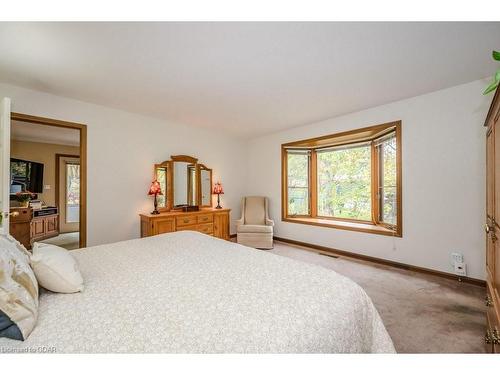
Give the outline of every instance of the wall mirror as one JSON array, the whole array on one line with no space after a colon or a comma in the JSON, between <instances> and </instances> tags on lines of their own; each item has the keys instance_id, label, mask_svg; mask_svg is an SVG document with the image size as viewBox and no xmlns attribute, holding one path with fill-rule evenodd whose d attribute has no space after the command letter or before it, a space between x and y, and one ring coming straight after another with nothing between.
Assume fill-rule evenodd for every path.
<instances>
[{"instance_id":1,"label":"wall mirror","mask_svg":"<svg viewBox=\"0 0 500 375\"><path fill-rule=\"evenodd\" d=\"M154 178L159 181L163 195L158 197L158 210L165 211L180 209L196 209L196 207L212 207L211 193L212 183L212 170L203 164L198 163L198 159L185 155L173 155L170 160L154 165Z\"/></svg>"},{"instance_id":2,"label":"wall mirror","mask_svg":"<svg viewBox=\"0 0 500 375\"><path fill-rule=\"evenodd\" d=\"M200 176L200 182L201 190L200 194L201 198L201 203L199 204L203 207L212 207L212 170L208 168L203 164L199 164Z\"/></svg>"},{"instance_id":3,"label":"wall mirror","mask_svg":"<svg viewBox=\"0 0 500 375\"><path fill-rule=\"evenodd\" d=\"M195 205L196 199L196 195L193 187L196 187L196 165L191 163L180 161L173 161L173 205L174 207L190 205Z\"/></svg>"},{"instance_id":4,"label":"wall mirror","mask_svg":"<svg viewBox=\"0 0 500 375\"><path fill-rule=\"evenodd\" d=\"M170 168L169 167L169 162L164 162L160 164L155 164L154 173L154 177L160 184L161 190L164 195L158 195L157 198L158 205L158 209L163 209L164 211L167 207L167 194L170 189L167 187L169 179L168 177Z\"/></svg>"}]
</instances>

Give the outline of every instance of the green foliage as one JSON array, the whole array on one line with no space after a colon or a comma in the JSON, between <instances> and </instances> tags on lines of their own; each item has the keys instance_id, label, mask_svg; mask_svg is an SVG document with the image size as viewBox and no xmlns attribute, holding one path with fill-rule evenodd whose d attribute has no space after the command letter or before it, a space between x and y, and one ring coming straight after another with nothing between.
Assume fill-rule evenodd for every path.
<instances>
[{"instance_id":1,"label":"green foliage","mask_svg":"<svg viewBox=\"0 0 500 375\"><path fill-rule=\"evenodd\" d=\"M156 180L159 182L161 191L164 195L158 195L157 198L157 202L159 207L165 207L166 199L166 169L164 168L158 168L156 171Z\"/></svg>"},{"instance_id":2,"label":"green foliage","mask_svg":"<svg viewBox=\"0 0 500 375\"><path fill-rule=\"evenodd\" d=\"M396 224L397 198L397 193L396 189L397 181L396 152L396 139L393 137L384 142L379 146L382 160L382 166L383 170L381 174L380 187L380 192L383 201L382 208L382 222L389 224Z\"/></svg>"},{"instance_id":3,"label":"green foliage","mask_svg":"<svg viewBox=\"0 0 500 375\"><path fill-rule=\"evenodd\" d=\"M371 152L369 146L358 147L318 153L318 216L324 216L362 220L371 220Z\"/></svg>"},{"instance_id":4,"label":"green foliage","mask_svg":"<svg viewBox=\"0 0 500 375\"><path fill-rule=\"evenodd\" d=\"M493 82L490 83L483 93L483 95L485 95L495 90L498 86L500 82L500 67L495 73L494 75ZM497 61L500 61L500 52L496 51L493 51L492 54L493 59Z\"/></svg>"},{"instance_id":5,"label":"green foliage","mask_svg":"<svg viewBox=\"0 0 500 375\"><path fill-rule=\"evenodd\" d=\"M309 166L309 154L297 154L289 153L287 161L288 167L288 211L290 215L307 215L309 211L308 180L309 178L308 174Z\"/></svg>"},{"instance_id":6,"label":"green foliage","mask_svg":"<svg viewBox=\"0 0 500 375\"><path fill-rule=\"evenodd\" d=\"M31 192L27 191L24 191L16 193L16 199L18 202L25 203L30 201L34 196Z\"/></svg>"},{"instance_id":7,"label":"green foliage","mask_svg":"<svg viewBox=\"0 0 500 375\"><path fill-rule=\"evenodd\" d=\"M485 95L493 91L498 87L499 81L494 81L487 87L483 93L483 95Z\"/></svg>"},{"instance_id":8,"label":"green foliage","mask_svg":"<svg viewBox=\"0 0 500 375\"><path fill-rule=\"evenodd\" d=\"M371 184L372 163L371 156L371 145L358 145L352 147L335 149L317 153L317 180L318 193L317 212L319 216L371 221L372 217ZM379 191L381 206L381 220L388 224L396 224L397 210L397 186L396 140L394 136L385 140L376 146L380 161ZM289 153L287 157L288 167L288 211L290 215L309 215L309 155L305 153Z\"/></svg>"},{"instance_id":9,"label":"green foliage","mask_svg":"<svg viewBox=\"0 0 500 375\"><path fill-rule=\"evenodd\" d=\"M27 164L23 162L11 162L10 164L11 170L11 174L12 176L16 176L27 177L29 172L28 170L27 172Z\"/></svg>"}]
</instances>

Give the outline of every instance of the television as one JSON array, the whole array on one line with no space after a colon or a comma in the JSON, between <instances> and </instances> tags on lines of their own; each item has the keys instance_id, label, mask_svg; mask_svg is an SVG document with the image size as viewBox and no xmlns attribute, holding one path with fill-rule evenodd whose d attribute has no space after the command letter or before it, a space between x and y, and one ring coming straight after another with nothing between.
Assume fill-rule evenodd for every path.
<instances>
[{"instance_id":1,"label":"television","mask_svg":"<svg viewBox=\"0 0 500 375\"><path fill-rule=\"evenodd\" d=\"M19 192L24 191L28 191L32 193L43 193L43 182L44 164L35 162L12 158L10 160L10 170L11 176L10 194L14 195Z\"/></svg>"}]
</instances>

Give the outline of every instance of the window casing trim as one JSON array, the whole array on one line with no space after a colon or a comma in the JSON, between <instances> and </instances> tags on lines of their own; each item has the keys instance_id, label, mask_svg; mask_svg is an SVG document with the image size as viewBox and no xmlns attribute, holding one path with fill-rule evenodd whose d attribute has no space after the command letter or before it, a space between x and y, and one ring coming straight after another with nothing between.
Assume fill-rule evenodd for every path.
<instances>
[{"instance_id":1,"label":"window casing trim","mask_svg":"<svg viewBox=\"0 0 500 375\"><path fill-rule=\"evenodd\" d=\"M357 231L398 237L402 237L402 169L401 120L388 123L320 137L282 144L282 221ZM318 189L317 184L317 154L316 150L371 142L371 203L372 221L318 215L317 208ZM396 150L396 225L385 223L380 221L380 208L378 178L379 174L379 159L377 147L384 138L390 137L391 132L395 134ZM288 194L287 179L288 171L287 158L288 150L301 150L310 150L308 178L309 178L309 215L288 215ZM368 140L366 134L372 134ZM342 142L335 141L342 137ZM327 145L331 139L332 146Z\"/></svg>"}]
</instances>

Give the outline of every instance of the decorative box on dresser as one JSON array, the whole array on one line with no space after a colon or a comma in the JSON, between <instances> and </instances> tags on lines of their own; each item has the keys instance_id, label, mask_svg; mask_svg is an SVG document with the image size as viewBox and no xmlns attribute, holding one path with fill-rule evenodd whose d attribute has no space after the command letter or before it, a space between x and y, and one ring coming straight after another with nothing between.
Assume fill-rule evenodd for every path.
<instances>
[{"instance_id":1,"label":"decorative box on dresser","mask_svg":"<svg viewBox=\"0 0 500 375\"><path fill-rule=\"evenodd\" d=\"M151 236L171 232L186 230L192 230L223 239L229 240L229 217L230 209L224 209L204 208L197 211L188 212L180 211L174 211L162 212L159 214L140 214L141 222L141 237Z\"/></svg>"},{"instance_id":2,"label":"decorative box on dresser","mask_svg":"<svg viewBox=\"0 0 500 375\"><path fill-rule=\"evenodd\" d=\"M487 288L486 295L487 317L486 316L487 325L485 337L486 348L487 352L494 353L500 353L500 227L499 223L500 219L500 127L499 123L500 111L500 90L497 89L488 113L485 124L487 128L486 135L486 194L487 198L486 205L486 222L485 226L486 236L486 266Z\"/></svg>"}]
</instances>

